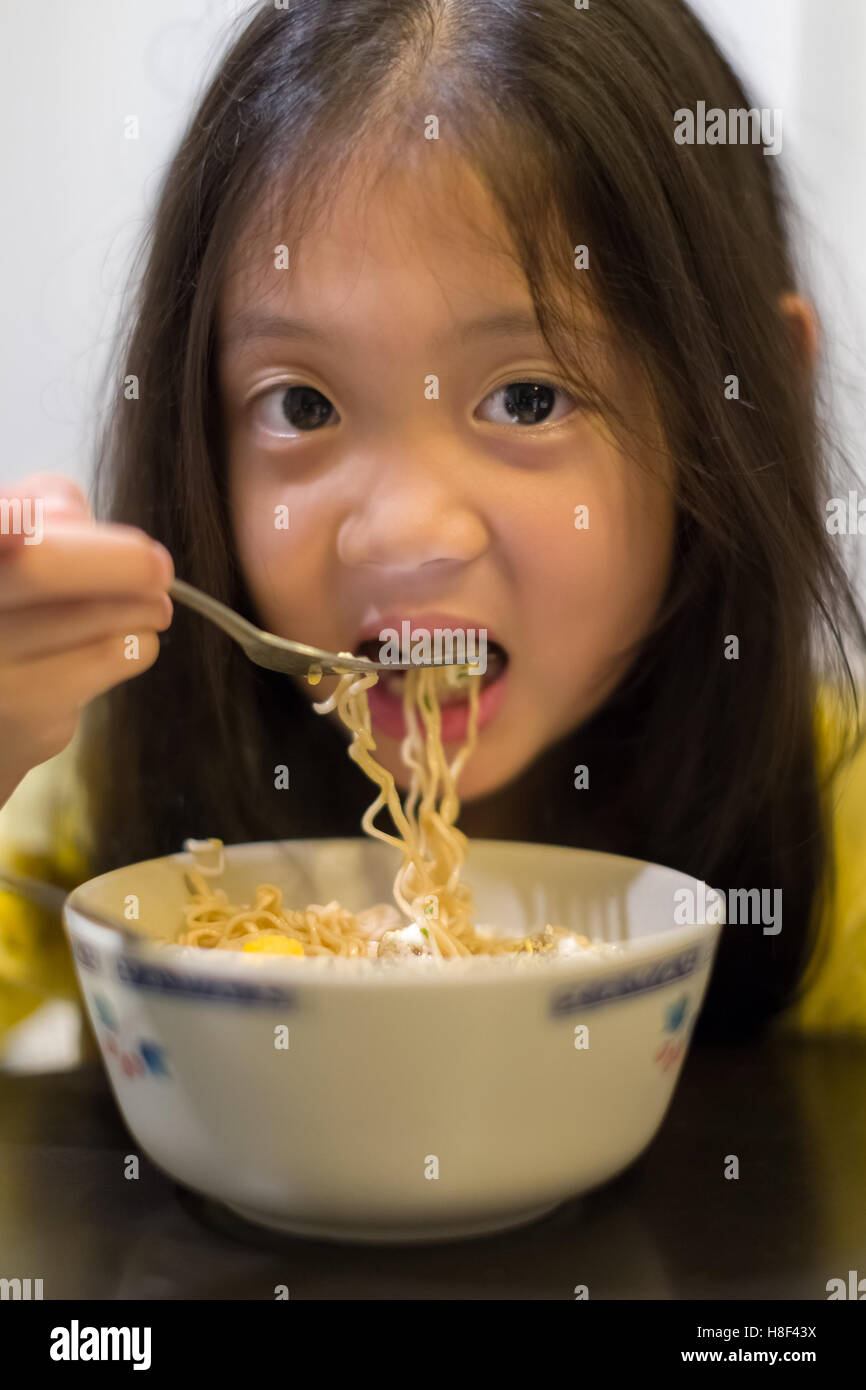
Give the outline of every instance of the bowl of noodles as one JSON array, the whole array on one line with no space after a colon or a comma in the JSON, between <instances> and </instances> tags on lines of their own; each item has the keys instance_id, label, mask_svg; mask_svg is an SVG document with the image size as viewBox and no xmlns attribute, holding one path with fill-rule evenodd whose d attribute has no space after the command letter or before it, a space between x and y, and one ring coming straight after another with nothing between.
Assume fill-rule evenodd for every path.
<instances>
[{"instance_id":1,"label":"bowl of noodles","mask_svg":"<svg viewBox=\"0 0 866 1390\"><path fill-rule=\"evenodd\" d=\"M437 690L428 670L407 676L405 759L414 772L402 805L390 775L376 763L364 691L372 677L347 673L320 712L333 709L353 732L349 752L380 788L357 837L236 844L189 840L181 852L115 869L77 887L65 901L64 916L81 990L117 1104L140 1148L172 1178L258 1225L306 1237L369 1242L437 1241L484 1235L533 1220L620 1172L652 1142L668 1108L707 985L725 912L722 895L678 870L617 855L535 843L466 839L457 828L459 758L471 747L478 688L471 689L468 744L449 763L439 737ZM375 824L387 806L395 832Z\"/></svg>"},{"instance_id":2,"label":"bowl of noodles","mask_svg":"<svg viewBox=\"0 0 866 1390\"><path fill-rule=\"evenodd\" d=\"M81 885L67 900L65 916L81 988L118 1107L141 1149L172 1178L254 1222L299 1235L358 1241L427 1241L481 1235L531 1220L620 1172L652 1142L669 1104L708 979L719 930L716 895L686 875L642 861L554 846L474 840L463 872L481 922L501 940L534 934L539 923L566 928L577 941L573 952L524 950L454 957L273 954L165 943L169 925L182 936L194 904L195 854L188 852L132 865ZM367 905L386 902L395 872L394 851L364 838L230 845L218 880L230 904L254 903L261 884L279 889L284 903L340 904L360 915Z\"/></svg>"}]
</instances>

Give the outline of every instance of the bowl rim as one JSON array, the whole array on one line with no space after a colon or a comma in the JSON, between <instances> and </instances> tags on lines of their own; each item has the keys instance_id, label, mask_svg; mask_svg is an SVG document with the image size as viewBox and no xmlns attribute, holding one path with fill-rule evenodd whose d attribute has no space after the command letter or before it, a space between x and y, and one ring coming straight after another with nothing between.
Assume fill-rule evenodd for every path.
<instances>
[{"instance_id":1,"label":"bowl rim","mask_svg":"<svg viewBox=\"0 0 866 1390\"><path fill-rule=\"evenodd\" d=\"M119 922L115 923L81 901L89 889L112 875L155 864L173 862L184 868L194 866L193 853L182 851L126 865L85 881L70 892L63 905L63 924L71 945L82 934L114 956L121 955L173 972L190 973L197 979L215 978L317 988L393 988L448 985L598 978L697 948L695 969L713 961L726 915L725 896L705 883L706 892L721 899L722 920L678 925L618 943L622 950L600 956L476 956L429 962L337 957L300 958L249 954L156 941ZM686 882L699 883L695 877L665 865L617 854L543 842L478 838L470 840L470 857L472 847L523 849L544 853L557 852L578 858L606 859L622 866L657 870ZM372 847L376 853L391 847L363 835L246 842L223 846L227 857L234 851L272 850L277 847L322 844Z\"/></svg>"}]
</instances>

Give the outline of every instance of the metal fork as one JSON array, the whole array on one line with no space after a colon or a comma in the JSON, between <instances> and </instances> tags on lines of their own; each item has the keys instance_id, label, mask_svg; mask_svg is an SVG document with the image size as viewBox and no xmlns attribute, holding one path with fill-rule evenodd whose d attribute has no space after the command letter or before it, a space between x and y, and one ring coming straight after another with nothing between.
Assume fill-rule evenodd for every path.
<instances>
[{"instance_id":1,"label":"metal fork","mask_svg":"<svg viewBox=\"0 0 866 1390\"><path fill-rule=\"evenodd\" d=\"M230 608L186 582L175 579L167 590L171 597L213 622L241 646L251 661L264 668L288 674L318 676L359 672L399 671L412 669L414 665L456 665L460 663L433 662L429 663L378 663L363 657L335 653L280 637L257 627Z\"/></svg>"}]
</instances>

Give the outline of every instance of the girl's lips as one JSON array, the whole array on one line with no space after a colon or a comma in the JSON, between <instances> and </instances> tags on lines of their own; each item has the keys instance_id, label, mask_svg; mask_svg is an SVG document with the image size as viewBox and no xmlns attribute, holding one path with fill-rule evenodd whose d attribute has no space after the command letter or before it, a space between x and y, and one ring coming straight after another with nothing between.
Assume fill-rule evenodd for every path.
<instances>
[{"instance_id":1,"label":"girl's lips","mask_svg":"<svg viewBox=\"0 0 866 1390\"><path fill-rule=\"evenodd\" d=\"M403 713L403 701L401 697L391 692L379 681L368 689L367 694L372 725L391 737L402 740L408 732ZM441 706L441 735L443 744L450 742L465 742L468 729L469 699ZM495 717L505 696L509 670L507 665L498 677L482 688L479 697L478 727L479 731Z\"/></svg>"}]
</instances>

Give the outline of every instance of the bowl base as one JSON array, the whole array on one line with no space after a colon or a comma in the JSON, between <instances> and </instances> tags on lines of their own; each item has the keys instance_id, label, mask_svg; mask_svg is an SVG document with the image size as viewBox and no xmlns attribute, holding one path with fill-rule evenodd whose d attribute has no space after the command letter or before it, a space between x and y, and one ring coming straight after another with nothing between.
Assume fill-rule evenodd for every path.
<instances>
[{"instance_id":1,"label":"bowl base","mask_svg":"<svg viewBox=\"0 0 866 1390\"><path fill-rule=\"evenodd\" d=\"M283 1218L231 1203L220 1203L223 1207L251 1224L285 1234L306 1238L345 1243L380 1244L431 1244L496 1234L537 1221L557 1209L562 1203L557 1201L532 1208L525 1208L482 1220L468 1220L434 1226L428 1224L392 1226L333 1224L325 1222L308 1222L293 1218Z\"/></svg>"}]
</instances>

